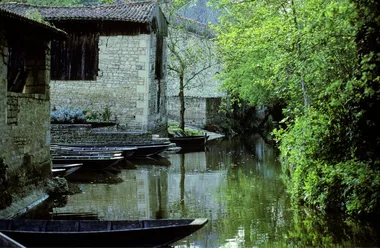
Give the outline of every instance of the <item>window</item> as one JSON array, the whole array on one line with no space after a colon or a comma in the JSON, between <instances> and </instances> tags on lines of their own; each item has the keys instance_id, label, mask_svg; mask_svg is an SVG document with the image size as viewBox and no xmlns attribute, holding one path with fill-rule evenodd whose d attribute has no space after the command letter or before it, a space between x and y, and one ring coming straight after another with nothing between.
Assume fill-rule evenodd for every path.
<instances>
[{"instance_id":1,"label":"window","mask_svg":"<svg viewBox=\"0 0 380 248\"><path fill-rule=\"evenodd\" d=\"M8 38L8 51L9 55L8 60L8 92L29 93L36 93L41 94L45 93L46 81L46 51L47 45L45 41L34 42L31 40L26 40L19 38Z\"/></svg>"},{"instance_id":2,"label":"window","mask_svg":"<svg viewBox=\"0 0 380 248\"><path fill-rule=\"evenodd\" d=\"M51 80L95 80L98 72L98 59L99 47L98 49L99 38L99 34L71 34L66 41L52 41L51 50Z\"/></svg>"}]
</instances>

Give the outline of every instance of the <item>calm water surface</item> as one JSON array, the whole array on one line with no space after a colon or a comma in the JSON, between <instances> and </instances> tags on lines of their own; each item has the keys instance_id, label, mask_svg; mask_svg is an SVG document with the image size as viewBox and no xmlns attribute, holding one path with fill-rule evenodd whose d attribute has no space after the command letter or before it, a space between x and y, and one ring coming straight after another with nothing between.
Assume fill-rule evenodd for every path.
<instances>
[{"instance_id":1,"label":"calm water surface","mask_svg":"<svg viewBox=\"0 0 380 248\"><path fill-rule=\"evenodd\" d=\"M380 246L378 230L375 225L351 220L343 221L336 217L322 218L307 210L295 211L291 210L289 196L281 179L281 168L277 159L278 151L264 142L258 135L247 138L240 138L212 141L204 152L196 152L181 154L169 154L157 161L134 161L135 169L123 169L117 173L99 173L73 174L70 180L79 186L82 192L57 201L46 203L24 217L29 218L79 218L116 220L123 219L197 218L208 218L209 222L206 226L186 239L180 241L172 246L180 248L191 247L329 247Z\"/></svg>"}]
</instances>

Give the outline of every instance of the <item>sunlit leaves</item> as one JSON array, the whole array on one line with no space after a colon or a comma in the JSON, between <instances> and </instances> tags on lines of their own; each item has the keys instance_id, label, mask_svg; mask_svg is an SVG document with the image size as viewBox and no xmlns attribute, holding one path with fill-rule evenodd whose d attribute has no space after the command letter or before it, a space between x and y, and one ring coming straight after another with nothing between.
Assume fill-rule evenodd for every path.
<instances>
[{"instance_id":1,"label":"sunlit leaves","mask_svg":"<svg viewBox=\"0 0 380 248\"><path fill-rule=\"evenodd\" d=\"M355 36L355 28L349 25L349 21L355 16L354 7L346 1L328 1L324 0L302 1L285 1L274 0L270 1L254 1L231 4L225 3L228 13L222 20L222 25L215 28L218 34L218 47L223 56L224 70L221 76L224 80L224 87L255 105L264 105L281 99L286 101L290 108L302 108L303 101L301 83L305 82L307 93L313 105L316 101L319 94L329 83L343 76L347 78L352 77L356 61Z\"/></svg>"}]
</instances>

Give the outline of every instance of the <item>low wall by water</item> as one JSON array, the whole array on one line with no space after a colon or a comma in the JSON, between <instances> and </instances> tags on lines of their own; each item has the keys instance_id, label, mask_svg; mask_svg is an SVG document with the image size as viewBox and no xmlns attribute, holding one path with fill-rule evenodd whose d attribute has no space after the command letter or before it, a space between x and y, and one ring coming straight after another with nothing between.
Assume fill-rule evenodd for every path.
<instances>
[{"instance_id":1,"label":"low wall by water","mask_svg":"<svg viewBox=\"0 0 380 248\"><path fill-rule=\"evenodd\" d=\"M131 132L107 129L103 128L92 128L91 124L51 124L51 143L66 143L70 144L79 143L104 144L130 143L134 142L150 140L152 139L152 133L148 132Z\"/></svg>"}]
</instances>

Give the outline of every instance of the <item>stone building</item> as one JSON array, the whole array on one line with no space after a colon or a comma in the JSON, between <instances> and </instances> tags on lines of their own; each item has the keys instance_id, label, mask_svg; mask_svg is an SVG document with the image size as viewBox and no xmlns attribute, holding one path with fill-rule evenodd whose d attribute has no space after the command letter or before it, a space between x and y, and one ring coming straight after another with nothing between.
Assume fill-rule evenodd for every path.
<instances>
[{"instance_id":1,"label":"stone building","mask_svg":"<svg viewBox=\"0 0 380 248\"><path fill-rule=\"evenodd\" d=\"M222 97L226 95L225 92L219 91L220 81L215 78L216 74L221 70L220 65L216 60L212 61L214 65L204 70L189 83L184 89L185 101L185 123L199 127L203 127L208 124L215 124L223 120L223 115L218 112ZM198 46L205 46L205 49L212 49L216 54L216 47L212 40L214 35L212 31L209 27L209 24L217 24L221 11L214 8L208 5L208 0L197 0L190 1L178 10L171 26L171 30L176 25L181 25L181 36L185 37L187 44L190 39ZM168 119L179 121L180 115L179 82L178 76L169 72L168 83ZM202 68L196 68L189 74L196 73L202 70ZM203 37L206 33L209 37L207 38ZM169 54L169 65L170 63L170 52ZM200 38L204 40L199 42Z\"/></svg>"},{"instance_id":2,"label":"stone building","mask_svg":"<svg viewBox=\"0 0 380 248\"><path fill-rule=\"evenodd\" d=\"M24 14L28 11L35 10L46 20L68 33L69 37L67 41L52 41L51 102L52 108L71 107L78 107L90 113L98 113L108 116L109 121L115 121L120 129L126 131L146 133L147 132L166 133L167 125L166 94L166 49L167 23L166 19L157 3L153 2L138 2L124 4L71 7L58 7L36 6L21 4L5 4L8 9Z\"/></svg>"},{"instance_id":3,"label":"stone building","mask_svg":"<svg viewBox=\"0 0 380 248\"><path fill-rule=\"evenodd\" d=\"M9 209L10 204L20 201L35 193L37 189L41 189L45 181L51 177L50 143L50 42L53 38L57 40L66 39L66 33L62 31L47 25L16 14L5 9L0 4L0 209ZM4 216L0 210L0 218Z\"/></svg>"}]
</instances>

